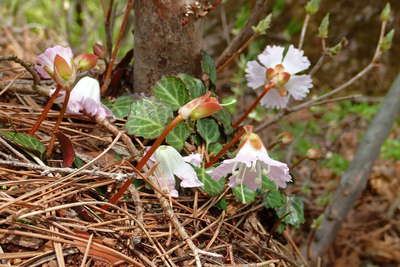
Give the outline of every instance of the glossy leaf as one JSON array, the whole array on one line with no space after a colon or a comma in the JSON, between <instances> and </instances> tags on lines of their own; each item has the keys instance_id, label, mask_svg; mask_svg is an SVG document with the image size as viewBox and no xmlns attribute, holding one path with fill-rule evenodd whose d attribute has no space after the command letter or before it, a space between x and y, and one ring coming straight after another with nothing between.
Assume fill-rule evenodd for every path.
<instances>
[{"instance_id":1,"label":"glossy leaf","mask_svg":"<svg viewBox=\"0 0 400 267\"><path fill-rule=\"evenodd\" d=\"M107 105L113 113L117 118L123 118L129 115L130 109L131 109L131 105L134 101L134 98L131 96L120 96L122 97L118 97L113 103Z\"/></svg>"},{"instance_id":2,"label":"glossy leaf","mask_svg":"<svg viewBox=\"0 0 400 267\"><path fill-rule=\"evenodd\" d=\"M188 90L190 99L194 99L195 98L200 97L205 94L207 90L206 89L203 82L200 80L189 75L185 74L179 74L178 76L183 82Z\"/></svg>"},{"instance_id":3,"label":"glossy leaf","mask_svg":"<svg viewBox=\"0 0 400 267\"><path fill-rule=\"evenodd\" d=\"M178 150L182 150L184 146L184 144L186 140L189 136L190 134L190 130L186 123L182 121L173 128L173 130L167 135L166 140L167 143L172 146Z\"/></svg>"},{"instance_id":4,"label":"glossy leaf","mask_svg":"<svg viewBox=\"0 0 400 267\"><path fill-rule=\"evenodd\" d=\"M279 217L283 216L288 213L290 213L281 221L283 222L291 225L295 227L299 227L305 221L304 216L304 205L302 201L299 197L295 196L291 197L287 197L286 204L285 206L276 210L277 214Z\"/></svg>"},{"instance_id":5,"label":"glossy leaf","mask_svg":"<svg viewBox=\"0 0 400 267\"><path fill-rule=\"evenodd\" d=\"M263 202L265 207L274 209L279 208L285 205L285 198L283 194L278 190L270 190L265 196Z\"/></svg>"},{"instance_id":6,"label":"glossy leaf","mask_svg":"<svg viewBox=\"0 0 400 267\"><path fill-rule=\"evenodd\" d=\"M209 54L204 51L202 51L202 58L201 65L203 73L207 75L209 78L212 84L215 85L217 80L217 73L215 63L213 59Z\"/></svg>"},{"instance_id":7,"label":"glossy leaf","mask_svg":"<svg viewBox=\"0 0 400 267\"><path fill-rule=\"evenodd\" d=\"M225 179L223 178L222 177L219 181L215 180L208 174L204 168L198 168L194 167L195 170L200 181L204 184L203 189L205 191L211 196L216 196L220 194L223 191L225 183Z\"/></svg>"},{"instance_id":8,"label":"glossy leaf","mask_svg":"<svg viewBox=\"0 0 400 267\"><path fill-rule=\"evenodd\" d=\"M25 133L3 132L3 130L0 134L10 141L11 141L23 148L31 152L35 153L41 157L43 157L46 149L44 145L35 137Z\"/></svg>"},{"instance_id":9,"label":"glossy leaf","mask_svg":"<svg viewBox=\"0 0 400 267\"><path fill-rule=\"evenodd\" d=\"M153 86L152 91L156 98L170 105L174 111L178 109L189 101L189 95L186 87L184 82L180 79L176 77L169 76L165 76Z\"/></svg>"},{"instance_id":10,"label":"glossy leaf","mask_svg":"<svg viewBox=\"0 0 400 267\"><path fill-rule=\"evenodd\" d=\"M232 127L232 115L225 109L223 109L213 115L213 117L217 119L223 126L225 134L228 135L232 134L234 130Z\"/></svg>"},{"instance_id":11,"label":"glossy leaf","mask_svg":"<svg viewBox=\"0 0 400 267\"><path fill-rule=\"evenodd\" d=\"M131 106L131 111L129 115L128 120L125 126L129 134L133 134L137 136L141 136L145 138L157 138L161 134L171 117L173 116L171 108L167 105L158 101L154 100L150 98L142 98L144 99L134 101Z\"/></svg>"},{"instance_id":12,"label":"glossy leaf","mask_svg":"<svg viewBox=\"0 0 400 267\"><path fill-rule=\"evenodd\" d=\"M201 137L205 140L207 144L210 144L215 142L219 140L220 134L218 124L212 119L206 118L197 121L197 130Z\"/></svg>"}]
</instances>

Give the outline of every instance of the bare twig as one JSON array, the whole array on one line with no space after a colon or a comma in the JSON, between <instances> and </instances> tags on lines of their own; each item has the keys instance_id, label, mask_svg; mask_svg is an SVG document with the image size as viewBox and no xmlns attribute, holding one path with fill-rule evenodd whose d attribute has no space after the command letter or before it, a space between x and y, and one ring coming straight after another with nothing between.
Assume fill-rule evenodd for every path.
<instances>
[{"instance_id":1,"label":"bare twig","mask_svg":"<svg viewBox=\"0 0 400 267\"><path fill-rule=\"evenodd\" d=\"M300 37L299 44L298 48L301 50L303 46L306 33L310 19L311 15L307 13L305 18L304 21L302 28Z\"/></svg>"},{"instance_id":2,"label":"bare twig","mask_svg":"<svg viewBox=\"0 0 400 267\"><path fill-rule=\"evenodd\" d=\"M267 11L268 4L268 0L257 0L253 9L251 15L246 24L236 37L232 41L226 49L222 53L218 58L216 63L217 67L221 70L221 66L223 65L234 56L237 51L254 35L254 31L252 30L252 26L255 26L260 20L264 18Z\"/></svg>"},{"instance_id":3,"label":"bare twig","mask_svg":"<svg viewBox=\"0 0 400 267\"><path fill-rule=\"evenodd\" d=\"M33 80L33 89L36 90L38 85L40 81L40 78L36 71L32 68L32 65L26 62L14 55L9 55L5 56L0 56L0 61L12 61L18 63L24 67L32 76Z\"/></svg>"}]
</instances>

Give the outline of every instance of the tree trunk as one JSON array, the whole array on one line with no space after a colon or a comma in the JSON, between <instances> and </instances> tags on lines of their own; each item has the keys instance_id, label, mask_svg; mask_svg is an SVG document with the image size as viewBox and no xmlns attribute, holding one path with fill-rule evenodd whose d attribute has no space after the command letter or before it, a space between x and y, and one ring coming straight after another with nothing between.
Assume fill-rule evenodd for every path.
<instances>
[{"instance_id":1,"label":"tree trunk","mask_svg":"<svg viewBox=\"0 0 400 267\"><path fill-rule=\"evenodd\" d=\"M188 11L188 7L195 2L203 2L192 0L135 0L135 7L134 60L133 83L135 92L149 92L149 89L164 75L171 75L181 73L186 73L195 76L200 76L201 42L201 35L194 15L185 16Z\"/></svg>"}]
</instances>

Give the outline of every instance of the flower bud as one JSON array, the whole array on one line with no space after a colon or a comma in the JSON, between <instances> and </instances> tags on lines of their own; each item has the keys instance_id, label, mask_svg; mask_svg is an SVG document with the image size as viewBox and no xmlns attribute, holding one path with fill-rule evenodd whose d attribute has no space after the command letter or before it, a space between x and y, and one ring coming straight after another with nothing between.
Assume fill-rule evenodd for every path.
<instances>
[{"instance_id":1,"label":"flower bud","mask_svg":"<svg viewBox=\"0 0 400 267\"><path fill-rule=\"evenodd\" d=\"M92 48L95 55L96 55L100 58L105 58L106 54L106 52L103 45L99 43L95 43Z\"/></svg>"},{"instance_id":2,"label":"flower bud","mask_svg":"<svg viewBox=\"0 0 400 267\"><path fill-rule=\"evenodd\" d=\"M308 1L308 2L305 7L306 12L311 15L315 14L319 9L320 4L320 0L312 0Z\"/></svg>"},{"instance_id":3,"label":"flower bud","mask_svg":"<svg viewBox=\"0 0 400 267\"><path fill-rule=\"evenodd\" d=\"M382 51L386 51L390 49L391 48L394 35L395 31L393 28L392 30L387 33L383 39L380 45L380 50Z\"/></svg>"},{"instance_id":4,"label":"flower bud","mask_svg":"<svg viewBox=\"0 0 400 267\"><path fill-rule=\"evenodd\" d=\"M178 112L180 116L184 119L190 118L195 120L203 118L211 115L222 109L222 107L219 103L217 99L214 97L210 97L211 92L209 91L204 95L200 97L194 99L189 102L180 108Z\"/></svg>"},{"instance_id":5,"label":"flower bud","mask_svg":"<svg viewBox=\"0 0 400 267\"><path fill-rule=\"evenodd\" d=\"M293 142L293 134L289 132L286 132L282 133L282 135L281 140L282 144L287 145Z\"/></svg>"},{"instance_id":6,"label":"flower bud","mask_svg":"<svg viewBox=\"0 0 400 267\"><path fill-rule=\"evenodd\" d=\"M330 15L329 12L328 15L327 13L321 22L321 23L319 27L319 37L322 38L328 38L329 19Z\"/></svg>"},{"instance_id":7,"label":"flower bud","mask_svg":"<svg viewBox=\"0 0 400 267\"><path fill-rule=\"evenodd\" d=\"M98 56L94 54L82 54L74 58L74 63L77 67L78 71L86 71L91 69L96 66L97 62Z\"/></svg>"},{"instance_id":8,"label":"flower bud","mask_svg":"<svg viewBox=\"0 0 400 267\"><path fill-rule=\"evenodd\" d=\"M74 66L67 63L64 58L58 55L56 55L54 61L54 78L56 82L64 86L69 86L73 84L76 78L76 74Z\"/></svg>"},{"instance_id":9,"label":"flower bud","mask_svg":"<svg viewBox=\"0 0 400 267\"><path fill-rule=\"evenodd\" d=\"M391 7L390 3L387 3L381 13L380 17L381 21L387 21L392 18L391 11Z\"/></svg>"},{"instance_id":10,"label":"flower bud","mask_svg":"<svg viewBox=\"0 0 400 267\"><path fill-rule=\"evenodd\" d=\"M317 160L321 158L321 151L315 148L311 148L307 150L306 157L311 160Z\"/></svg>"}]
</instances>

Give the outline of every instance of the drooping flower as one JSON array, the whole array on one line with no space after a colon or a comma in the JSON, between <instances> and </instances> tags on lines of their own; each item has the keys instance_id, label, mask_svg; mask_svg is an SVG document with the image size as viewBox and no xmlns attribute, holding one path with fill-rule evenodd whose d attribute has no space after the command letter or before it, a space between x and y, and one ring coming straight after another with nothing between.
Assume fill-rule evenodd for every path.
<instances>
[{"instance_id":1,"label":"drooping flower","mask_svg":"<svg viewBox=\"0 0 400 267\"><path fill-rule=\"evenodd\" d=\"M157 182L161 190L167 193L173 197L178 197L178 192L175 187L176 183L174 176L176 176L181 179L180 186L186 188L200 187L204 184L199 180L195 171L191 165L185 162L185 158L182 157L176 149L170 146L161 145L156 151L151 158L150 161L157 164L154 174Z\"/></svg>"},{"instance_id":2,"label":"drooping flower","mask_svg":"<svg viewBox=\"0 0 400 267\"><path fill-rule=\"evenodd\" d=\"M194 99L187 103L179 109L178 114L184 119L190 118L195 120L203 118L211 115L222 109L222 107L219 103L217 99L214 97L210 97L211 92L209 90L207 93L200 97Z\"/></svg>"},{"instance_id":3,"label":"drooping flower","mask_svg":"<svg viewBox=\"0 0 400 267\"><path fill-rule=\"evenodd\" d=\"M102 119L109 118L114 118L113 113L106 106L101 103L100 98L100 87L99 83L96 79L86 76L79 80L72 90L70 96L66 111L67 114L84 114ZM65 93L62 92L63 95L56 100L56 102L63 102Z\"/></svg>"},{"instance_id":4,"label":"drooping flower","mask_svg":"<svg viewBox=\"0 0 400 267\"><path fill-rule=\"evenodd\" d=\"M183 157L184 161L189 163L196 167L200 167L202 162L202 154L198 153L193 153L187 156Z\"/></svg>"},{"instance_id":5,"label":"drooping flower","mask_svg":"<svg viewBox=\"0 0 400 267\"><path fill-rule=\"evenodd\" d=\"M304 55L303 51L295 48L292 44L284 55L285 48L280 46L267 46L263 52L257 57L258 61L256 60L248 62L246 69L246 73L247 85L251 88L256 89L271 82L274 83L274 87L265 95L261 102L265 106L271 108L286 108L290 95L296 100L301 100L309 93L309 89L312 88L312 80L310 75L296 75L296 74L309 68L310 64L309 60Z\"/></svg>"},{"instance_id":6,"label":"drooping flower","mask_svg":"<svg viewBox=\"0 0 400 267\"><path fill-rule=\"evenodd\" d=\"M258 135L251 132L253 128L245 127L247 134L243 137L242 142L236 157L229 159L223 161L221 165L210 171L211 176L215 179L218 180L230 173L229 186L234 187L240 185L247 185L248 189L255 190L261 188L262 182L262 174L265 174L280 187L284 188L286 187L286 183L291 181L291 178L287 164L275 160L269 157L267 151Z\"/></svg>"}]
</instances>

